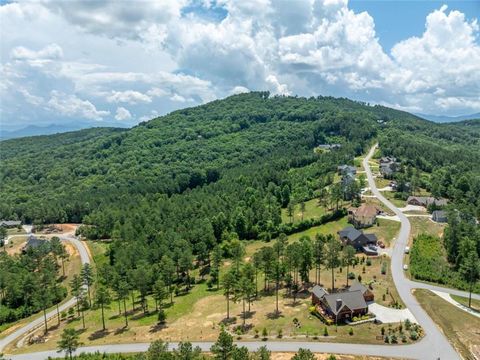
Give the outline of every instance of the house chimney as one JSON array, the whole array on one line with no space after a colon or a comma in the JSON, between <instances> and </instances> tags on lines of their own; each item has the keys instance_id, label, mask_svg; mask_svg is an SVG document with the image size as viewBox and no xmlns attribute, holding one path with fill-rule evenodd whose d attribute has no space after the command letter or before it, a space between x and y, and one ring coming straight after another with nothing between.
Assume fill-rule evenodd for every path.
<instances>
[{"instance_id":1,"label":"house chimney","mask_svg":"<svg viewBox=\"0 0 480 360\"><path fill-rule=\"evenodd\" d=\"M341 308L342 304L342 299L336 299L336 307L337 311Z\"/></svg>"}]
</instances>

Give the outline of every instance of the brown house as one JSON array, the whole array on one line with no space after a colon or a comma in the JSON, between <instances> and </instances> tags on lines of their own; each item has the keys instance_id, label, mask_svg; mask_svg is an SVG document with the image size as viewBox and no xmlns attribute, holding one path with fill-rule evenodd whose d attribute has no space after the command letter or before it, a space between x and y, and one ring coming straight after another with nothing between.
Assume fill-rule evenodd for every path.
<instances>
[{"instance_id":1,"label":"brown house","mask_svg":"<svg viewBox=\"0 0 480 360\"><path fill-rule=\"evenodd\" d=\"M353 224L357 228L367 227L374 225L376 221L377 215L381 214L382 212L381 208L372 204L367 204L363 203L359 208L352 207L348 209L348 221Z\"/></svg>"},{"instance_id":2,"label":"brown house","mask_svg":"<svg viewBox=\"0 0 480 360\"><path fill-rule=\"evenodd\" d=\"M336 322L348 320L354 317L365 315L368 313L368 306L364 294L369 298L373 300L373 293L369 292L369 290L364 292L362 288L363 285L353 287L355 284L346 291L329 294L325 289L317 285L312 289L312 303L316 306L318 311Z\"/></svg>"},{"instance_id":3,"label":"brown house","mask_svg":"<svg viewBox=\"0 0 480 360\"><path fill-rule=\"evenodd\" d=\"M430 205L434 205L438 207L442 207L448 204L446 199L439 199L432 197L431 197L409 196L407 200L407 204L413 205L427 207Z\"/></svg>"}]
</instances>

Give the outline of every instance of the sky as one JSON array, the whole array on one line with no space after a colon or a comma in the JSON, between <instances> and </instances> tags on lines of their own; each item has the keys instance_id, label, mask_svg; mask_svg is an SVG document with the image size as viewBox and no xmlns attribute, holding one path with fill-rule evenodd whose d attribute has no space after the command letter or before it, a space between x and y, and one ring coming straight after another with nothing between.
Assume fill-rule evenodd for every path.
<instances>
[{"instance_id":1,"label":"sky","mask_svg":"<svg viewBox=\"0 0 480 360\"><path fill-rule=\"evenodd\" d=\"M454 116L480 112L480 1L254 0L227 0L97 1L10 1L0 0L1 59L0 64L0 129L15 130L29 125L68 124L86 121L101 126L107 124L132 125L178 109L197 105L238 93L256 90L267 90L274 94L309 96L329 95L384 105L416 113Z\"/></svg>"}]
</instances>

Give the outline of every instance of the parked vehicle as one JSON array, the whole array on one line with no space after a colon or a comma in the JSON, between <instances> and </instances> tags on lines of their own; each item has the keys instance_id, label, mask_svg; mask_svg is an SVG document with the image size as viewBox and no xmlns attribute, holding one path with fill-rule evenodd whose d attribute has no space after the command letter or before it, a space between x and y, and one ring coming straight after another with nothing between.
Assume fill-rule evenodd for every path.
<instances>
[{"instance_id":1,"label":"parked vehicle","mask_svg":"<svg viewBox=\"0 0 480 360\"><path fill-rule=\"evenodd\" d=\"M406 253L404 254L409 254L410 249L409 246L406 246L404 252Z\"/></svg>"},{"instance_id":2,"label":"parked vehicle","mask_svg":"<svg viewBox=\"0 0 480 360\"><path fill-rule=\"evenodd\" d=\"M404 264L403 269L403 270L407 271L405 270L408 270L408 265L406 264Z\"/></svg>"}]
</instances>

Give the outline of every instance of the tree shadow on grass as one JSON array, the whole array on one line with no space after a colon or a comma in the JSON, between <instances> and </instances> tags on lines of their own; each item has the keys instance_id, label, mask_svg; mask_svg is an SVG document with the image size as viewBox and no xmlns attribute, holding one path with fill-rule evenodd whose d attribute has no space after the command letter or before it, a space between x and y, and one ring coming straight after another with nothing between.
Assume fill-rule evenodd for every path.
<instances>
[{"instance_id":1,"label":"tree shadow on grass","mask_svg":"<svg viewBox=\"0 0 480 360\"><path fill-rule=\"evenodd\" d=\"M266 314L267 319L272 320L279 319L284 317L281 311L274 311Z\"/></svg>"},{"instance_id":2,"label":"tree shadow on grass","mask_svg":"<svg viewBox=\"0 0 480 360\"><path fill-rule=\"evenodd\" d=\"M154 333L162 330L167 328L168 327L166 323L165 322L163 323L158 323L154 325L152 325L149 331L150 333Z\"/></svg>"},{"instance_id":3,"label":"tree shadow on grass","mask_svg":"<svg viewBox=\"0 0 480 360\"><path fill-rule=\"evenodd\" d=\"M147 317L153 314L153 312L149 311L145 312L142 312L131 317L132 320L139 320L143 318Z\"/></svg>"},{"instance_id":4,"label":"tree shadow on grass","mask_svg":"<svg viewBox=\"0 0 480 360\"><path fill-rule=\"evenodd\" d=\"M229 318L225 318L219 322L222 324L227 325L228 325L236 323L237 319L236 317L231 317Z\"/></svg>"},{"instance_id":5,"label":"tree shadow on grass","mask_svg":"<svg viewBox=\"0 0 480 360\"><path fill-rule=\"evenodd\" d=\"M120 335L124 333L129 330L129 328L124 326L125 327L118 328L115 330L114 335Z\"/></svg>"},{"instance_id":6,"label":"tree shadow on grass","mask_svg":"<svg viewBox=\"0 0 480 360\"><path fill-rule=\"evenodd\" d=\"M253 316L254 315L256 314L256 311L247 311L245 315L246 320L247 319L251 319ZM243 313L242 316L243 318Z\"/></svg>"},{"instance_id":7,"label":"tree shadow on grass","mask_svg":"<svg viewBox=\"0 0 480 360\"><path fill-rule=\"evenodd\" d=\"M107 329L105 330L100 330L96 331L89 335L88 339L92 341L95 340L100 339L108 335L111 332Z\"/></svg>"}]
</instances>

